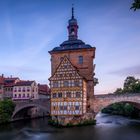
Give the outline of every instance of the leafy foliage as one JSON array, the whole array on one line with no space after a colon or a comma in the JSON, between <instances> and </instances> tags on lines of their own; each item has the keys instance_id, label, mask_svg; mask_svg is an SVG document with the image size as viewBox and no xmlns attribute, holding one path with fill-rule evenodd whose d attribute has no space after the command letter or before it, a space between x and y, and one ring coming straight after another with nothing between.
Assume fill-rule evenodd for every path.
<instances>
[{"instance_id":1,"label":"leafy foliage","mask_svg":"<svg viewBox=\"0 0 140 140\"><path fill-rule=\"evenodd\" d=\"M123 93L140 93L140 80L138 79L134 79L136 78L132 76L128 76L125 80L124 82L123 89L119 88L118 87L114 93L118 94Z\"/></svg>"},{"instance_id":2,"label":"leafy foliage","mask_svg":"<svg viewBox=\"0 0 140 140\"><path fill-rule=\"evenodd\" d=\"M0 123L5 123L9 121L10 121L11 117L15 107L15 105L12 100L6 99L2 101L0 101Z\"/></svg>"},{"instance_id":3,"label":"leafy foliage","mask_svg":"<svg viewBox=\"0 0 140 140\"><path fill-rule=\"evenodd\" d=\"M137 9L140 9L140 0L134 0L134 3L133 1L132 5L130 9L134 9L135 12Z\"/></svg>"},{"instance_id":4,"label":"leafy foliage","mask_svg":"<svg viewBox=\"0 0 140 140\"><path fill-rule=\"evenodd\" d=\"M134 118L139 118L139 110L132 105L128 103L117 103L113 104L109 106L108 107L103 109L102 112L102 113L106 113L114 115L120 115L129 117Z\"/></svg>"}]
</instances>

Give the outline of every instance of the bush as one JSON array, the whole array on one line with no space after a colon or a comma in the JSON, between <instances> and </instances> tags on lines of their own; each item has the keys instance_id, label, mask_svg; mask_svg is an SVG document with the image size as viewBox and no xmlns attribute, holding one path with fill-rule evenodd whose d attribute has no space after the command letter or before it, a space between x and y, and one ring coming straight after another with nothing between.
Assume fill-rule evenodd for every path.
<instances>
[{"instance_id":1,"label":"bush","mask_svg":"<svg viewBox=\"0 0 140 140\"><path fill-rule=\"evenodd\" d=\"M8 99L4 99L6 100L0 101L0 123L5 123L10 121L12 115L15 108L15 105L12 100Z\"/></svg>"}]
</instances>

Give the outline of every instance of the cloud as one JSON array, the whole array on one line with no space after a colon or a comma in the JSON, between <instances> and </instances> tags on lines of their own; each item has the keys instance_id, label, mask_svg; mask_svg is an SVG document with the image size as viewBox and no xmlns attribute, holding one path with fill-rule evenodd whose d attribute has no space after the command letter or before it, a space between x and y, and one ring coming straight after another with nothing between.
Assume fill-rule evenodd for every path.
<instances>
[{"instance_id":1,"label":"cloud","mask_svg":"<svg viewBox=\"0 0 140 140\"><path fill-rule=\"evenodd\" d=\"M123 76L133 75L133 76L137 75L135 76L140 76L140 65L136 65L134 66L128 67L118 70L110 72L110 74L113 74Z\"/></svg>"}]
</instances>

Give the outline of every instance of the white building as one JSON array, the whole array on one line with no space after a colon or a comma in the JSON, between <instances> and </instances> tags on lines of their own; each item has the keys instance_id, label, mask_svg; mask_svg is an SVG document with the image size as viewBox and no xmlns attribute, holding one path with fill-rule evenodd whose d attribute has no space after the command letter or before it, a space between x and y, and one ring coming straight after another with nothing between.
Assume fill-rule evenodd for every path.
<instances>
[{"instance_id":1,"label":"white building","mask_svg":"<svg viewBox=\"0 0 140 140\"><path fill-rule=\"evenodd\" d=\"M13 100L31 100L38 99L38 86L36 82L34 81L20 81L16 83L13 89Z\"/></svg>"}]
</instances>

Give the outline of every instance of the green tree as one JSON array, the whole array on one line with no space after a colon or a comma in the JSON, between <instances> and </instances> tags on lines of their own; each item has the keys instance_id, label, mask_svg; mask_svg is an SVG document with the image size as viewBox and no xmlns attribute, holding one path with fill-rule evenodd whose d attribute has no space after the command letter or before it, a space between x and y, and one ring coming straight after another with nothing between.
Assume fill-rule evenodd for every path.
<instances>
[{"instance_id":1,"label":"green tree","mask_svg":"<svg viewBox=\"0 0 140 140\"><path fill-rule=\"evenodd\" d=\"M0 123L4 123L10 121L11 117L15 107L15 105L12 100L6 99L2 101L0 101Z\"/></svg>"},{"instance_id":2,"label":"green tree","mask_svg":"<svg viewBox=\"0 0 140 140\"><path fill-rule=\"evenodd\" d=\"M134 79L136 78L132 76L128 76L125 80L124 83L123 88L117 88L115 92L114 91L115 94L126 93L140 93L140 80L138 79Z\"/></svg>"},{"instance_id":3,"label":"green tree","mask_svg":"<svg viewBox=\"0 0 140 140\"><path fill-rule=\"evenodd\" d=\"M140 9L140 0L134 0L134 3L133 1L132 5L130 9L134 9L135 12L137 9Z\"/></svg>"},{"instance_id":4,"label":"green tree","mask_svg":"<svg viewBox=\"0 0 140 140\"><path fill-rule=\"evenodd\" d=\"M133 93L140 92L140 80L139 79L135 79L135 77L131 76L129 76L125 79L124 83L123 92L128 93Z\"/></svg>"},{"instance_id":5,"label":"green tree","mask_svg":"<svg viewBox=\"0 0 140 140\"><path fill-rule=\"evenodd\" d=\"M121 88L117 88L115 92L113 93L118 94L119 94L123 93L123 89Z\"/></svg>"}]
</instances>

